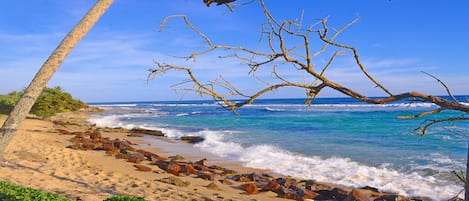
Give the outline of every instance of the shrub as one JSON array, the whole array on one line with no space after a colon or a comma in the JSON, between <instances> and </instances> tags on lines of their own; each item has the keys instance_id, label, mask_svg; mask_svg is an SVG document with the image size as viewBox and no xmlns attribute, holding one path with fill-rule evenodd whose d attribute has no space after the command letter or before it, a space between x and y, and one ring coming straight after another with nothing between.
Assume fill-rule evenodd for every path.
<instances>
[{"instance_id":1,"label":"shrub","mask_svg":"<svg viewBox=\"0 0 469 201\"><path fill-rule=\"evenodd\" d=\"M0 200L11 201L70 201L72 200L66 198L66 197L56 194L45 192L38 190L21 186L11 183L3 181L0 181Z\"/></svg>"},{"instance_id":2,"label":"shrub","mask_svg":"<svg viewBox=\"0 0 469 201\"><path fill-rule=\"evenodd\" d=\"M59 87L53 88L45 88L41 95L38 98L36 102L31 109L31 113L43 118L49 117L57 113L64 112L75 111L86 106L86 104L79 100L74 99L69 93L65 92Z\"/></svg>"},{"instance_id":3,"label":"shrub","mask_svg":"<svg viewBox=\"0 0 469 201\"><path fill-rule=\"evenodd\" d=\"M44 90L38 98L36 102L33 106L30 112L31 113L43 118L46 118L58 113L62 112L75 111L81 108L86 107L85 103L79 100L74 99L69 93L65 92L59 87L53 88L45 88ZM0 95L0 114L9 114L15 105L22 93L14 91L6 95Z\"/></svg>"},{"instance_id":4,"label":"shrub","mask_svg":"<svg viewBox=\"0 0 469 201\"><path fill-rule=\"evenodd\" d=\"M21 95L21 93L16 91L13 91L6 95L0 95L0 114L9 114L15 105Z\"/></svg>"}]
</instances>

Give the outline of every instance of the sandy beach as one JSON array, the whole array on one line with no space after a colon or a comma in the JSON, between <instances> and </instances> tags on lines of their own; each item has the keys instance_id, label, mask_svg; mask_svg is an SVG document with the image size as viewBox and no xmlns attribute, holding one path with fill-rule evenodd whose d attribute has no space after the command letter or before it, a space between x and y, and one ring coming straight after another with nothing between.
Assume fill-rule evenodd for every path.
<instances>
[{"instance_id":1,"label":"sandy beach","mask_svg":"<svg viewBox=\"0 0 469 201\"><path fill-rule=\"evenodd\" d=\"M59 193L73 199L91 201L105 199L113 195L130 195L142 197L148 200L287 200L279 197L280 194L268 189L269 182L262 186L262 181L256 180L250 182L236 181L218 176L213 179L204 179L194 175L184 174L177 176L161 169L156 165L151 165L146 161L138 163L147 167L151 167L151 171L145 172L136 170L135 163L130 163L125 160L120 160L104 151L88 150L78 150L70 148L72 135L64 135L64 132L82 132L91 128L85 121L89 117L90 111L81 111L72 113L63 113L46 120L30 119L25 120L16 135L7 148L5 155L5 160L0 162L0 180L7 181L45 191ZM184 161L195 161L207 158L207 165L215 164L235 170L238 174L255 172L260 175L264 171L243 168L238 164L201 153L192 153L183 150L190 150L190 144L169 142L162 139L155 139L151 144L143 137L130 137L116 129L101 129L102 137L112 139L125 139L135 144L136 148L157 154L162 157L169 157L175 155L174 151L185 157ZM313 187L309 186L309 190L304 191L317 199L328 195L333 196L340 193L347 200L357 200L357 196L362 196L364 200L375 200L380 198L392 198L397 199L398 195L378 193L370 189L360 189L334 188L337 186L314 183ZM257 187L254 193L242 188L245 183L255 183ZM310 198L307 196L295 199L300 200ZM296 185L304 188L306 183ZM289 189L298 187L292 185ZM257 193L258 189L263 192Z\"/></svg>"}]
</instances>

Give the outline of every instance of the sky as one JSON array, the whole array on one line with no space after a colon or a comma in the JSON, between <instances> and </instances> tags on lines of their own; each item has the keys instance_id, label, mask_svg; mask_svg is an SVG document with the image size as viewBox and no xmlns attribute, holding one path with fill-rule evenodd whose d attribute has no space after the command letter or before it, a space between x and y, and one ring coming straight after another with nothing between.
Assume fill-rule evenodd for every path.
<instances>
[{"instance_id":1,"label":"sky","mask_svg":"<svg viewBox=\"0 0 469 201\"><path fill-rule=\"evenodd\" d=\"M158 26L166 16L184 13L193 24L216 44L247 47L260 51L268 51L264 42L259 42L261 26L266 20L258 1L234 8L234 12L230 12L225 6L206 7L201 0L117 0L93 28L73 50L48 84L49 87L60 86L77 98L87 102L153 101L189 99L211 99L182 91L176 91L171 86L187 79L185 73L169 72L147 83L148 69L155 67L154 61L170 63L193 68L198 78L204 82L215 79L221 75L244 92L251 93L264 87L266 82L274 83L270 65L259 71L256 78L249 74L249 68L241 61L218 58L229 54L222 51L200 57L195 63L174 56L185 56L208 47L201 38L185 26L181 19L170 19L161 33ZM327 17L330 30L336 30L356 18L361 19L337 37L336 41L357 48L361 59L370 73L394 93L417 91L435 95L446 95L446 90L436 80L421 72L425 71L437 77L448 85L455 95L469 95L469 10L469 0L329 0L325 1L311 0L266 0L266 6L278 21L299 19L303 12L302 24L313 24ZM96 1L90 0L71 1L49 0L1 0L0 5L0 94L25 88L52 51ZM360 73L349 51L335 61L325 75L330 79L370 96L380 96L385 95ZM277 63L283 76L293 81L310 83L315 80L292 66ZM303 90L288 88L267 94L262 98L302 98L306 95ZM323 66L334 51L332 48L313 60L314 66ZM316 51L322 46L316 35L311 34L311 48ZM344 95L326 89L319 97L335 97ZM292 39L292 48L298 40Z\"/></svg>"}]
</instances>

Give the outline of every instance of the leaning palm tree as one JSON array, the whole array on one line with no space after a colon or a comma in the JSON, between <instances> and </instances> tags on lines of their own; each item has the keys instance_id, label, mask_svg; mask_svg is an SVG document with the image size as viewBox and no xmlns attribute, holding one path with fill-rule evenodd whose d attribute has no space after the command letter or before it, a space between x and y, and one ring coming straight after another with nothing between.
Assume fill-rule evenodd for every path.
<instances>
[{"instance_id":1,"label":"leaning palm tree","mask_svg":"<svg viewBox=\"0 0 469 201\"><path fill-rule=\"evenodd\" d=\"M95 5L91 8L75 27L70 31L41 67L9 115L0 129L0 158L2 158L5 149L12 138L15 134L17 129L23 120L24 120L39 96L53 75L61 65L67 56L77 44L89 31L115 0L98 0Z\"/></svg>"}]
</instances>

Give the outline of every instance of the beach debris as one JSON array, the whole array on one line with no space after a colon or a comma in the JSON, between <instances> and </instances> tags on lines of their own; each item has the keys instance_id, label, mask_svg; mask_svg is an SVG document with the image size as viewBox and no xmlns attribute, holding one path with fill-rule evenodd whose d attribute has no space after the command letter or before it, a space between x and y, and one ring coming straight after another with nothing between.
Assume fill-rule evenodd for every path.
<instances>
[{"instance_id":1,"label":"beach debris","mask_svg":"<svg viewBox=\"0 0 469 201\"><path fill-rule=\"evenodd\" d=\"M176 177L172 176L171 177L163 178L159 180L156 181L158 181L169 184L174 185L180 187L186 187L190 185L190 182L186 181L184 181Z\"/></svg>"},{"instance_id":2,"label":"beach debris","mask_svg":"<svg viewBox=\"0 0 469 201\"><path fill-rule=\"evenodd\" d=\"M205 140L203 137L199 136L182 136L180 139L180 140L190 143L194 144L197 143L201 142Z\"/></svg>"}]
</instances>

